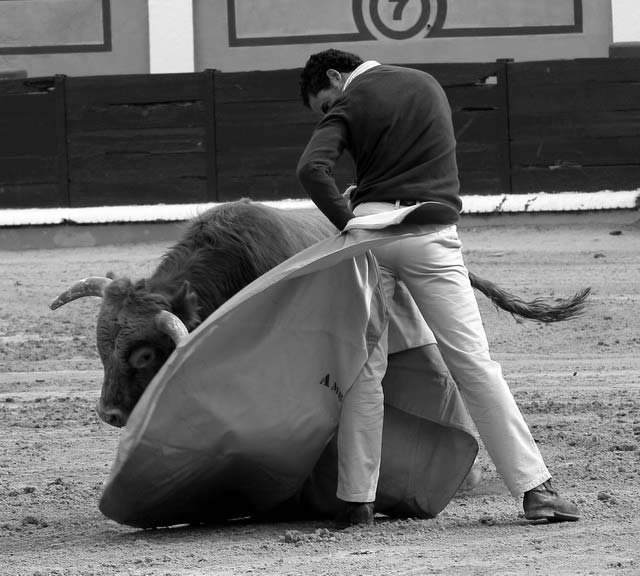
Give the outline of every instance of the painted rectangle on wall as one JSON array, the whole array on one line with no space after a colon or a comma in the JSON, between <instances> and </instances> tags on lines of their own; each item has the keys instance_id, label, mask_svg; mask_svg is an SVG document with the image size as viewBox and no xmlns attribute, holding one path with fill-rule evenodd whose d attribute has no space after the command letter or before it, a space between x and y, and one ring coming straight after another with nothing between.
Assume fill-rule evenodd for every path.
<instances>
[{"instance_id":1,"label":"painted rectangle on wall","mask_svg":"<svg viewBox=\"0 0 640 576\"><path fill-rule=\"evenodd\" d=\"M536 30L541 33L554 33L558 28L573 27L581 22L581 0L555 0L551 2L515 2L511 0L448 0L446 18L443 30L462 29L472 30L481 33L487 30L506 33L513 29L525 29Z\"/></svg>"},{"instance_id":2,"label":"painted rectangle on wall","mask_svg":"<svg viewBox=\"0 0 640 576\"><path fill-rule=\"evenodd\" d=\"M309 55L331 47L355 53L364 58L389 63L491 62L500 59L512 59L518 61L606 57L612 40L611 4L606 0L231 0L215 2L208 0L193 0L194 30L194 62L196 70L211 68L227 71L273 70L302 67Z\"/></svg>"},{"instance_id":3,"label":"painted rectangle on wall","mask_svg":"<svg viewBox=\"0 0 640 576\"><path fill-rule=\"evenodd\" d=\"M350 3L343 0L323 0L310 15L310 4L296 0L276 0L268 4L261 0L236 0L229 3L229 9L235 17L235 32L238 40L253 38L269 38L285 36L311 36L327 34L335 34L354 33L358 31L353 21Z\"/></svg>"},{"instance_id":4,"label":"painted rectangle on wall","mask_svg":"<svg viewBox=\"0 0 640 576\"><path fill-rule=\"evenodd\" d=\"M107 51L111 46L110 9L109 0L0 0L0 54L21 54Z\"/></svg>"},{"instance_id":5,"label":"painted rectangle on wall","mask_svg":"<svg viewBox=\"0 0 640 576\"><path fill-rule=\"evenodd\" d=\"M227 0L230 46L250 46L288 44L303 44L334 41L359 41L376 39L380 41L419 40L430 36L441 37L534 34L577 33L582 32L582 0L455 0L328 0L318 2L290 0Z\"/></svg>"}]
</instances>

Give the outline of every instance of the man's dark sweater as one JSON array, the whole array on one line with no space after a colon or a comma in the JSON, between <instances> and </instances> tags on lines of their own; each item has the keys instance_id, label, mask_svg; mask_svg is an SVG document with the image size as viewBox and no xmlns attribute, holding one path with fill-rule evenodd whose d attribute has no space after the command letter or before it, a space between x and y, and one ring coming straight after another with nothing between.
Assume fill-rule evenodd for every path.
<instances>
[{"instance_id":1,"label":"man's dark sweater","mask_svg":"<svg viewBox=\"0 0 640 576\"><path fill-rule=\"evenodd\" d=\"M396 66L381 65L370 69L354 78L317 126L298 164L297 170L298 178L311 199L338 228L342 229L354 215L337 187L332 174L334 166L345 149L349 152L356 165L357 188L350 198L354 207L363 202L394 202L398 200L434 201L433 222L457 221L461 205L455 150L456 146L449 103L442 88L433 77L424 72Z\"/></svg>"}]
</instances>

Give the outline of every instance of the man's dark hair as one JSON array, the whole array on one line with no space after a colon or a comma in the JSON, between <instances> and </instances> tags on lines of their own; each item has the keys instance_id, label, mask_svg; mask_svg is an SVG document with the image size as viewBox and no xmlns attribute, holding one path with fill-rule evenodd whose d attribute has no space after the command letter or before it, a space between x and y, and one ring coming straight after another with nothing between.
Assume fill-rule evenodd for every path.
<instances>
[{"instance_id":1,"label":"man's dark hair","mask_svg":"<svg viewBox=\"0 0 640 576\"><path fill-rule=\"evenodd\" d=\"M310 56L301 74L300 81L300 92L304 106L309 107L309 95L315 95L320 91L329 87L330 83L326 73L328 69L334 69L339 72L351 72L364 62L358 55L334 49L329 49Z\"/></svg>"}]
</instances>

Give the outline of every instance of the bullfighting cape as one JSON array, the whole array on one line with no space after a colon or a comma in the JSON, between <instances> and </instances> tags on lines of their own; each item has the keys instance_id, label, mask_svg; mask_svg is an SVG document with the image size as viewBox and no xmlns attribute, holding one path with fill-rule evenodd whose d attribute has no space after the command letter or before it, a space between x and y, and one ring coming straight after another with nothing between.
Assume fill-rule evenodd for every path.
<instances>
[{"instance_id":1,"label":"bullfighting cape","mask_svg":"<svg viewBox=\"0 0 640 576\"><path fill-rule=\"evenodd\" d=\"M224 304L180 344L149 385L130 416L99 505L104 515L118 522L142 528L217 521L245 516L323 518L336 513L337 457L335 437L342 400L368 361L369 353L387 326L387 310L391 309L389 367L383 382L385 398L382 463L375 511L398 517L434 517L446 506L471 467L478 449L469 415L428 331L421 330L419 314L407 293L397 289L397 298L387 307L381 289L377 265L369 249L416 232L415 226L379 227L377 217L356 219L364 226L319 242L263 275ZM394 212L395 223L416 207Z\"/></svg>"}]
</instances>

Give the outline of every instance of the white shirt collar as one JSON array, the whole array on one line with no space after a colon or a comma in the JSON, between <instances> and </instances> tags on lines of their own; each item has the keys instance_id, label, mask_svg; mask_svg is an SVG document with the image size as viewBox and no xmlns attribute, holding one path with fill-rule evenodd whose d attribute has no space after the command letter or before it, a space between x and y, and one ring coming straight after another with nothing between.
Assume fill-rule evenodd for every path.
<instances>
[{"instance_id":1,"label":"white shirt collar","mask_svg":"<svg viewBox=\"0 0 640 576\"><path fill-rule=\"evenodd\" d=\"M344 92L353 79L372 68L380 65L380 63L374 60L370 60L365 62L360 65L350 74L345 83L342 89L343 93Z\"/></svg>"}]
</instances>

